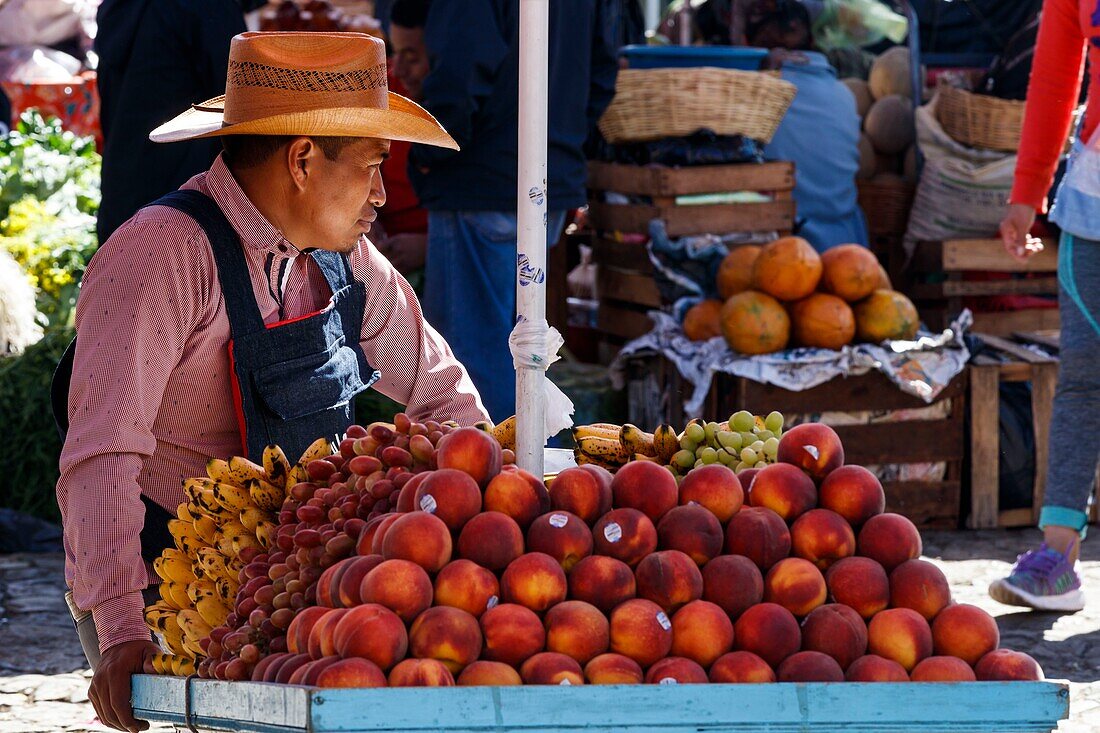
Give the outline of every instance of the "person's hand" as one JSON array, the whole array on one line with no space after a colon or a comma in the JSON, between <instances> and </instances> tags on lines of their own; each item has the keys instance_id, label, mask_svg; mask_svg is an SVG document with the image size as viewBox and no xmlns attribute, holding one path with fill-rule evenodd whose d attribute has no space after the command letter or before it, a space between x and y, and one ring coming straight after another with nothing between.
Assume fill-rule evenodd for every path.
<instances>
[{"instance_id":1,"label":"person's hand","mask_svg":"<svg viewBox=\"0 0 1100 733\"><path fill-rule=\"evenodd\" d=\"M1034 223L1036 215L1036 210L1027 204L1010 204L999 228L1001 238L1007 253L1018 260L1023 261L1043 250L1043 245L1040 239L1029 236L1030 229Z\"/></svg>"},{"instance_id":2,"label":"person's hand","mask_svg":"<svg viewBox=\"0 0 1100 733\"><path fill-rule=\"evenodd\" d=\"M142 673L153 673L152 656L160 651L158 646L147 640L137 640L118 644L108 648L103 654L92 679L89 691L89 697L100 720L109 727L134 733L148 729L148 723L134 718L131 703L131 675Z\"/></svg>"},{"instance_id":3,"label":"person's hand","mask_svg":"<svg viewBox=\"0 0 1100 733\"><path fill-rule=\"evenodd\" d=\"M404 233L391 236L378 244L378 248L389 260L399 272L406 275L424 266L426 257L427 239L426 234L412 233Z\"/></svg>"}]
</instances>

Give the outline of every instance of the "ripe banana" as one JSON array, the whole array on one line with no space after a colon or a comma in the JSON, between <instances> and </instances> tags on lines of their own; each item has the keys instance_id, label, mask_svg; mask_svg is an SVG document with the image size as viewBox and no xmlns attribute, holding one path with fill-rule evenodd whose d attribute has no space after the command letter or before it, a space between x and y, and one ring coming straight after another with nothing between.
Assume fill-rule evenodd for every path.
<instances>
[{"instance_id":1,"label":"ripe banana","mask_svg":"<svg viewBox=\"0 0 1100 733\"><path fill-rule=\"evenodd\" d=\"M618 465L626 464L632 455L622 445L617 436L613 439L595 436L581 437L577 444L581 453Z\"/></svg>"},{"instance_id":2,"label":"ripe banana","mask_svg":"<svg viewBox=\"0 0 1100 733\"><path fill-rule=\"evenodd\" d=\"M192 638L185 635L181 640L182 653L192 659L199 659L205 657L205 653L198 638Z\"/></svg>"},{"instance_id":3,"label":"ripe banana","mask_svg":"<svg viewBox=\"0 0 1100 733\"><path fill-rule=\"evenodd\" d=\"M474 423L473 427L477 429L490 434L494 432L494 424L490 421L479 421Z\"/></svg>"},{"instance_id":4,"label":"ripe banana","mask_svg":"<svg viewBox=\"0 0 1100 733\"><path fill-rule=\"evenodd\" d=\"M668 424L658 426L654 433L654 446L657 458L663 464L668 465L671 461L673 455L680 450L681 447L675 430Z\"/></svg>"},{"instance_id":5,"label":"ripe banana","mask_svg":"<svg viewBox=\"0 0 1100 733\"><path fill-rule=\"evenodd\" d=\"M275 544L277 536L278 524L268 521L261 521L256 528L256 537L261 546L265 551L271 549Z\"/></svg>"},{"instance_id":6,"label":"ripe banana","mask_svg":"<svg viewBox=\"0 0 1100 733\"><path fill-rule=\"evenodd\" d=\"M195 531L204 542L209 545L214 543L218 529L218 524L211 518L205 516L201 516L192 523Z\"/></svg>"},{"instance_id":7,"label":"ripe banana","mask_svg":"<svg viewBox=\"0 0 1100 733\"><path fill-rule=\"evenodd\" d=\"M319 438L308 446L296 464L304 466L313 460L324 458L333 455L332 444L325 438Z\"/></svg>"},{"instance_id":8,"label":"ripe banana","mask_svg":"<svg viewBox=\"0 0 1100 733\"><path fill-rule=\"evenodd\" d=\"M286 487L291 468L290 464L283 450L277 445L272 444L265 447L263 453L263 468L269 482L278 487Z\"/></svg>"},{"instance_id":9,"label":"ripe banana","mask_svg":"<svg viewBox=\"0 0 1100 733\"><path fill-rule=\"evenodd\" d=\"M621 465L598 459L598 458L583 453L578 450L575 451L575 460L578 465L595 465L610 471L617 470Z\"/></svg>"},{"instance_id":10,"label":"ripe banana","mask_svg":"<svg viewBox=\"0 0 1100 733\"><path fill-rule=\"evenodd\" d=\"M228 463L230 475L233 479L231 483L243 487L249 480L267 480L267 476L262 465L258 465L244 457L234 456L229 459Z\"/></svg>"},{"instance_id":11,"label":"ripe banana","mask_svg":"<svg viewBox=\"0 0 1100 733\"><path fill-rule=\"evenodd\" d=\"M299 483L309 482L310 480L305 464L299 463L293 466L288 475L286 485L287 490Z\"/></svg>"},{"instance_id":12,"label":"ripe banana","mask_svg":"<svg viewBox=\"0 0 1100 733\"><path fill-rule=\"evenodd\" d=\"M194 522L196 518L191 512L187 502L177 505L176 516L179 520L186 522Z\"/></svg>"},{"instance_id":13,"label":"ripe banana","mask_svg":"<svg viewBox=\"0 0 1100 733\"><path fill-rule=\"evenodd\" d=\"M517 418L514 414L495 426L491 431L494 437L501 446L506 449L515 450L516 446L516 432Z\"/></svg>"},{"instance_id":14,"label":"ripe banana","mask_svg":"<svg viewBox=\"0 0 1100 733\"><path fill-rule=\"evenodd\" d=\"M262 479L252 479L247 484L252 503L265 511L276 511L280 509L286 497L285 490L277 487Z\"/></svg>"},{"instance_id":15,"label":"ripe banana","mask_svg":"<svg viewBox=\"0 0 1100 733\"><path fill-rule=\"evenodd\" d=\"M205 578L194 581L187 586L187 595L192 605L197 604L202 598L209 597L218 597L216 582Z\"/></svg>"},{"instance_id":16,"label":"ripe banana","mask_svg":"<svg viewBox=\"0 0 1100 733\"><path fill-rule=\"evenodd\" d=\"M226 576L230 575L227 565L226 557L217 549L210 547L204 547L199 549L198 554L198 563L202 568L207 577L211 577Z\"/></svg>"},{"instance_id":17,"label":"ripe banana","mask_svg":"<svg viewBox=\"0 0 1100 733\"><path fill-rule=\"evenodd\" d=\"M204 621L212 627L220 626L224 623L229 613L229 608L223 604L219 598L215 596L211 596L200 599L195 605L195 609Z\"/></svg>"},{"instance_id":18,"label":"ripe banana","mask_svg":"<svg viewBox=\"0 0 1100 733\"><path fill-rule=\"evenodd\" d=\"M629 454L640 454L651 457L656 457L657 453L654 443L654 435L643 431L635 425L627 423L621 427L619 435L620 443Z\"/></svg>"},{"instance_id":19,"label":"ripe banana","mask_svg":"<svg viewBox=\"0 0 1100 733\"><path fill-rule=\"evenodd\" d=\"M636 453L632 458L633 461L646 461L656 463L661 463L656 457L645 455L646 454Z\"/></svg>"},{"instance_id":20,"label":"ripe banana","mask_svg":"<svg viewBox=\"0 0 1100 733\"><path fill-rule=\"evenodd\" d=\"M160 600L145 609L145 616L146 624L152 631L164 634L178 632L182 633L178 626L177 616L179 609L172 608L166 601Z\"/></svg>"},{"instance_id":21,"label":"ripe banana","mask_svg":"<svg viewBox=\"0 0 1100 733\"><path fill-rule=\"evenodd\" d=\"M248 489L225 483L216 483L212 489L212 494L216 503L228 513L238 515L244 509L253 503Z\"/></svg>"},{"instance_id":22,"label":"ripe banana","mask_svg":"<svg viewBox=\"0 0 1100 733\"><path fill-rule=\"evenodd\" d=\"M169 633L158 632L158 636L162 642L162 648L166 648L170 653L178 655L185 654L184 643L184 637L177 623Z\"/></svg>"},{"instance_id":23,"label":"ripe banana","mask_svg":"<svg viewBox=\"0 0 1100 733\"><path fill-rule=\"evenodd\" d=\"M234 476L229 467L228 461L214 458L208 461L206 465L206 471L209 478L216 482L234 483Z\"/></svg>"},{"instance_id":24,"label":"ripe banana","mask_svg":"<svg viewBox=\"0 0 1100 733\"><path fill-rule=\"evenodd\" d=\"M184 677L195 674L195 663L193 659L177 654L158 654L153 655L151 662L155 673L161 675L168 675Z\"/></svg>"},{"instance_id":25,"label":"ripe banana","mask_svg":"<svg viewBox=\"0 0 1100 733\"><path fill-rule=\"evenodd\" d=\"M154 570L163 580L176 582L187 583L193 582L196 578L190 559L182 553L169 555L169 551L178 552L167 548L154 562Z\"/></svg>"},{"instance_id":26,"label":"ripe banana","mask_svg":"<svg viewBox=\"0 0 1100 733\"><path fill-rule=\"evenodd\" d=\"M253 504L251 504L239 513L239 522L254 535L258 524L263 521L273 521L274 517L272 513L263 510Z\"/></svg>"},{"instance_id":27,"label":"ripe banana","mask_svg":"<svg viewBox=\"0 0 1100 733\"><path fill-rule=\"evenodd\" d=\"M170 581L164 581L159 586L159 591L161 599L165 601L169 606L178 610L186 609L191 607L191 602L188 596L187 591L188 585L183 583Z\"/></svg>"},{"instance_id":28,"label":"ripe banana","mask_svg":"<svg viewBox=\"0 0 1100 733\"><path fill-rule=\"evenodd\" d=\"M596 437L619 440L621 426L602 423L597 424L576 426L572 429L573 440L577 443L582 439L588 437Z\"/></svg>"},{"instance_id":29,"label":"ripe banana","mask_svg":"<svg viewBox=\"0 0 1100 733\"><path fill-rule=\"evenodd\" d=\"M177 519L173 519L168 521L168 528L174 539L176 547L188 556L196 559L198 550L203 547L208 547L207 543L198 535L193 524L184 522Z\"/></svg>"},{"instance_id":30,"label":"ripe banana","mask_svg":"<svg viewBox=\"0 0 1100 733\"><path fill-rule=\"evenodd\" d=\"M234 605L237 592L239 588L239 584L236 580L226 577L217 577L214 581L216 591L219 598L225 605L230 606Z\"/></svg>"},{"instance_id":31,"label":"ripe banana","mask_svg":"<svg viewBox=\"0 0 1100 733\"><path fill-rule=\"evenodd\" d=\"M197 643L201 638L207 637L214 626L207 623L197 610L190 609L178 611L177 618L179 625L183 632L186 641L193 641Z\"/></svg>"}]
</instances>

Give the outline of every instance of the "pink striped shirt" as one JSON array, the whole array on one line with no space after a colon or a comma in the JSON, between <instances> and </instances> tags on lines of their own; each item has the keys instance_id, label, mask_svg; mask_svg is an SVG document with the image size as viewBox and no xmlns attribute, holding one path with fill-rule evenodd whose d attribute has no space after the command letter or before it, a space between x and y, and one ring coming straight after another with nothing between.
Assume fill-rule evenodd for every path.
<instances>
[{"instance_id":1,"label":"pink striped shirt","mask_svg":"<svg viewBox=\"0 0 1100 733\"><path fill-rule=\"evenodd\" d=\"M141 210L104 243L91 262L84 277L76 315L78 339L68 405L70 427L61 457L57 495L64 526L67 579L79 607L92 610L102 650L125 641L149 638L142 617L141 589L159 580L141 560L139 537L144 515L141 493L173 513L183 498L181 479L203 475L208 458L241 454L242 445L231 388L227 348L230 331L213 255L204 233L192 219L172 208L156 206ZM383 375L374 387L403 405L414 419L454 420L465 425L487 418L481 400L464 367L457 361L444 339L425 321L413 288L365 237L350 257L354 276L366 285L366 305L360 344L369 363ZM304 256L253 206L219 157L209 171L195 177L184 186L212 196L241 238L258 306L266 324L307 314L326 306L332 293L312 257Z\"/></svg>"}]
</instances>

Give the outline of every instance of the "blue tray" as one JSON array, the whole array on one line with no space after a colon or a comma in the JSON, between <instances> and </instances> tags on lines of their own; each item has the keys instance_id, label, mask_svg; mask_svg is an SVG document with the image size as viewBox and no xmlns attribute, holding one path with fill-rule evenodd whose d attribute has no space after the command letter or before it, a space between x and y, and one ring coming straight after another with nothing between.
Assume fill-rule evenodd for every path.
<instances>
[{"instance_id":1,"label":"blue tray","mask_svg":"<svg viewBox=\"0 0 1100 733\"><path fill-rule=\"evenodd\" d=\"M759 70L768 53L766 49L743 47L695 46L662 46L630 45L621 49L620 53L627 59L630 68L635 69L702 67L714 67L754 71Z\"/></svg>"},{"instance_id":2,"label":"blue tray","mask_svg":"<svg viewBox=\"0 0 1100 733\"><path fill-rule=\"evenodd\" d=\"M1069 715L1069 685L1049 682L890 683L832 683L748 685L639 685L635 686L318 689L285 685L192 679L189 706L186 678L134 676L133 703L137 718L208 730L293 733L412 732L443 731L454 733L583 731L587 733L699 733L767 731L771 733L913 733L923 731L949 732L1048 733Z\"/></svg>"}]
</instances>

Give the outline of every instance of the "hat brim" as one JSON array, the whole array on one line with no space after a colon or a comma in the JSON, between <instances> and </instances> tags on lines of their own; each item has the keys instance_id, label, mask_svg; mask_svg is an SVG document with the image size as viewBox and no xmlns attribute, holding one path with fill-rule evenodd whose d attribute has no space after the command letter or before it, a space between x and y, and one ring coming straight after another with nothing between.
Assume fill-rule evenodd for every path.
<instances>
[{"instance_id":1,"label":"hat brim","mask_svg":"<svg viewBox=\"0 0 1100 733\"><path fill-rule=\"evenodd\" d=\"M293 135L365 137L405 141L458 150L459 146L434 117L419 105L403 96L388 92L388 108L363 107L322 109L280 114L234 124L224 124L224 95L195 106L155 129L149 136L152 142L167 143L230 135Z\"/></svg>"}]
</instances>

